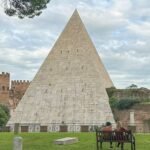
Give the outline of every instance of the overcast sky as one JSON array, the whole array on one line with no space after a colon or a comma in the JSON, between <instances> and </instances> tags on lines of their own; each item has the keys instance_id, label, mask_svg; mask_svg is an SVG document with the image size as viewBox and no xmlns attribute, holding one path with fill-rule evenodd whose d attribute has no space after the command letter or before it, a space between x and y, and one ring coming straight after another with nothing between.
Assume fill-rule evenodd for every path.
<instances>
[{"instance_id":1,"label":"overcast sky","mask_svg":"<svg viewBox=\"0 0 150 150\"><path fill-rule=\"evenodd\" d=\"M25 19L21 20L16 17L9 17L4 14L2 7L0 7L0 72L10 72L12 80L20 79L27 80L32 80L40 66L51 49L76 7L94 44L114 84L118 88L125 88L131 84L135 84L141 87L145 87L150 88L150 0L53 0L48 4L48 8L44 10L40 16L33 19Z\"/></svg>"}]
</instances>

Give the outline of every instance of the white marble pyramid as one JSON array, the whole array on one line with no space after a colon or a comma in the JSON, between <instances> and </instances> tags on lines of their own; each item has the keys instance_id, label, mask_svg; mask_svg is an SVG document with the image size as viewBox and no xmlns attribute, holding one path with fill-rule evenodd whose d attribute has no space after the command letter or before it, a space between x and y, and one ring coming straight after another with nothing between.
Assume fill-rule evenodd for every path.
<instances>
[{"instance_id":1,"label":"white marble pyramid","mask_svg":"<svg viewBox=\"0 0 150 150\"><path fill-rule=\"evenodd\" d=\"M71 18L60 36L37 73L26 92L16 109L9 121L7 125L13 126L16 123L20 123L20 126L29 126L29 131L38 131L38 126L35 130L35 125L43 126L48 127L47 130L50 131L61 131L60 126L67 126L64 130L69 131L79 131L84 130L96 125L101 125L107 121L115 123L111 109L109 104L109 100L108 96L106 92L106 88L114 86L92 42L81 20L76 9Z\"/></svg>"}]
</instances>

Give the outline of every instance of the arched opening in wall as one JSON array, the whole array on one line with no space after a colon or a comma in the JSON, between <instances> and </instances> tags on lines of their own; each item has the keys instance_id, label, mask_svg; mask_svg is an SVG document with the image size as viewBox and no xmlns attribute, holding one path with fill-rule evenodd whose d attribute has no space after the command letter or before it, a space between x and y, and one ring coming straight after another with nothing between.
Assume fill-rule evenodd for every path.
<instances>
[{"instance_id":1,"label":"arched opening in wall","mask_svg":"<svg viewBox=\"0 0 150 150\"><path fill-rule=\"evenodd\" d=\"M68 126L66 125L60 125L60 132L67 132L68 130Z\"/></svg>"},{"instance_id":2,"label":"arched opening in wall","mask_svg":"<svg viewBox=\"0 0 150 150\"><path fill-rule=\"evenodd\" d=\"M47 132L48 131L48 127L46 126L40 126L40 132Z\"/></svg>"},{"instance_id":3,"label":"arched opening in wall","mask_svg":"<svg viewBox=\"0 0 150 150\"><path fill-rule=\"evenodd\" d=\"M28 132L28 128L30 127L26 126L21 126L21 132Z\"/></svg>"},{"instance_id":4,"label":"arched opening in wall","mask_svg":"<svg viewBox=\"0 0 150 150\"><path fill-rule=\"evenodd\" d=\"M81 128L81 132L88 132L89 130L89 126L85 125L82 125Z\"/></svg>"}]
</instances>

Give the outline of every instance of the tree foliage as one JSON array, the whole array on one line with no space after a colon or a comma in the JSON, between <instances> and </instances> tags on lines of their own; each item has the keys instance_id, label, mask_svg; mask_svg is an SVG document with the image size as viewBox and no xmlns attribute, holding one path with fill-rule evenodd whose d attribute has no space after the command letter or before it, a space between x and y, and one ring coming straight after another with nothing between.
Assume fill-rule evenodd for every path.
<instances>
[{"instance_id":1,"label":"tree foliage","mask_svg":"<svg viewBox=\"0 0 150 150\"><path fill-rule=\"evenodd\" d=\"M116 108L120 110L127 109L129 109L136 104L140 102L137 100L127 99L123 99L117 102L119 103L116 104Z\"/></svg>"},{"instance_id":2,"label":"tree foliage","mask_svg":"<svg viewBox=\"0 0 150 150\"><path fill-rule=\"evenodd\" d=\"M4 105L1 105L0 103L0 106L5 112L8 117L10 116L10 112L8 107Z\"/></svg>"},{"instance_id":3,"label":"tree foliage","mask_svg":"<svg viewBox=\"0 0 150 150\"><path fill-rule=\"evenodd\" d=\"M116 108L117 104L118 104L118 100L114 97L110 97L112 98L109 98L109 102L112 109L115 108Z\"/></svg>"},{"instance_id":4,"label":"tree foliage","mask_svg":"<svg viewBox=\"0 0 150 150\"><path fill-rule=\"evenodd\" d=\"M0 105L0 127L4 127L6 124L10 116L9 110L6 106Z\"/></svg>"},{"instance_id":5,"label":"tree foliage","mask_svg":"<svg viewBox=\"0 0 150 150\"><path fill-rule=\"evenodd\" d=\"M17 16L21 19L23 19L25 17L34 18L32 17L39 16L41 14L43 9L47 8L47 4L51 1L49 0L3 0L5 1L4 5L5 9L5 13L10 16Z\"/></svg>"},{"instance_id":6,"label":"tree foliage","mask_svg":"<svg viewBox=\"0 0 150 150\"><path fill-rule=\"evenodd\" d=\"M110 98L114 96L112 95L118 90L114 87L110 87L112 88L107 88L106 90L108 95Z\"/></svg>"},{"instance_id":7,"label":"tree foliage","mask_svg":"<svg viewBox=\"0 0 150 150\"><path fill-rule=\"evenodd\" d=\"M126 88L128 89L138 89L138 86L134 84L132 84L128 87Z\"/></svg>"},{"instance_id":8,"label":"tree foliage","mask_svg":"<svg viewBox=\"0 0 150 150\"><path fill-rule=\"evenodd\" d=\"M109 100L110 105L112 109L116 109L120 110L129 109L133 106L138 103L140 103L140 101L135 99L134 100L132 99L123 99L117 100L117 99L113 97L112 96Z\"/></svg>"}]
</instances>

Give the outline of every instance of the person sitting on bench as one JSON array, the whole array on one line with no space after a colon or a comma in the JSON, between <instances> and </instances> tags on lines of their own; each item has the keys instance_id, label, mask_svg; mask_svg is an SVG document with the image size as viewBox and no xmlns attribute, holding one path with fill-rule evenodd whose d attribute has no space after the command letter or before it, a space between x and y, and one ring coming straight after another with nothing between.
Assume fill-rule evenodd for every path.
<instances>
[{"instance_id":1,"label":"person sitting on bench","mask_svg":"<svg viewBox=\"0 0 150 150\"><path fill-rule=\"evenodd\" d=\"M117 125L115 131L124 132L124 131L128 131L128 130L124 128L121 121L117 121ZM117 147L119 147L121 143L119 142L118 141ZM122 144L123 144L123 143L122 142Z\"/></svg>"},{"instance_id":2,"label":"person sitting on bench","mask_svg":"<svg viewBox=\"0 0 150 150\"><path fill-rule=\"evenodd\" d=\"M105 126L102 128L102 131L107 131L105 132L109 131L112 131L112 126L111 122L106 122ZM110 148L113 148L112 143L111 141L110 144Z\"/></svg>"}]
</instances>

